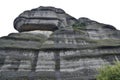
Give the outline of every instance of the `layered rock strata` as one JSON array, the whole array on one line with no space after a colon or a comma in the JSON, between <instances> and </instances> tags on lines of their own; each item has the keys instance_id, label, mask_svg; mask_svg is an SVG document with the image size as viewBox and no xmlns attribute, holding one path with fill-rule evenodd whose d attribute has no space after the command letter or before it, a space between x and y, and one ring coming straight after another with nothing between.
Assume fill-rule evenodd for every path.
<instances>
[{"instance_id":1,"label":"layered rock strata","mask_svg":"<svg viewBox=\"0 0 120 80\"><path fill-rule=\"evenodd\" d=\"M64 10L58 8L50 7L40 7L38 8L26 11L24 11L21 15L20 13L19 17L15 19L14 24L15 29L21 32L26 31L41 30L47 30L54 31L61 27L68 26L70 26L77 21L74 17L71 16L64 12Z\"/></svg>"},{"instance_id":2,"label":"layered rock strata","mask_svg":"<svg viewBox=\"0 0 120 80\"><path fill-rule=\"evenodd\" d=\"M87 18L82 18L76 19L73 17L69 15L64 11L61 9L56 8L52 7L41 7L34 9L27 11L26 11L21 14L15 19L14 24L15 29L19 31L21 33L12 33L7 36L1 37L0 40L0 80L95 80L95 78L98 73L97 69L107 64L110 65L114 65L114 61L119 60L120 60L120 31L118 30L114 27L110 25L101 23L91 20ZM47 31L51 31L51 35L50 33L48 37L47 35Z\"/></svg>"}]
</instances>

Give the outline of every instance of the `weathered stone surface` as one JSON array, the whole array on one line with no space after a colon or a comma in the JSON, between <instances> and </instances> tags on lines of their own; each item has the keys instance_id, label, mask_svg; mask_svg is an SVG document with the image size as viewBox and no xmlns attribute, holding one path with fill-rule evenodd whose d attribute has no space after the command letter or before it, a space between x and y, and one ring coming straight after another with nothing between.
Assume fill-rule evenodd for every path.
<instances>
[{"instance_id":1,"label":"weathered stone surface","mask_svg":"<svg viewBox=\"0 0 120 80\"><path fill-rule=\"evenodd\" d=\"M40 49L41 44L45 41L44 40L48 39L47 38L45 35L38 33L39 34L25 33L12 33L7 36L1 38L0 41L0 48L12 48L17 49L15 48L26 49Z\"/></svg>"},{"instance_id":2,"label":"weathered stone surface","mask_svg":"<svg viewBox=\"0 0 120 80\"><path fill-rule=\"evenodd\" d=\"M15 28L19 31L21 31L21 33L12 33L7 36L3 37L0 38L0 80L54 80L95 80L95 77L98 73L97 69L107 64L109 65L113 65L115 60L120 60L120 31L118 30L114 27L110 25L101 23L91 20L87 18L79 18L78 20L70 16L61 9L56 8L52 7L41 7L28 11L26 11L19 16L15 21ZM64 20L59 25L59 21L56 21L56 17L59 20ZM54 31L52 32L46 32L48 31ZM55 28L57 29L53 29L53 27ZM49 36L45 36L48 35L49 33ZM38 21L41 20L40 22Z\"/></svg>"},{"instance_id":3,"label":"weathered stone surface","mask_svg":"<svg viewBox=\"0 0 120 80\"><path fill-rule=\"evenodd\" d=\"M25 11L21 14L15 19L14 24L15 29L21 32L24 31L39 30L45 30L52 31L56 30L61 27L69 26L76 22L77 20L71 16L65 13L62 9L51 7L42 7L41 5L41 7L27 11Z\"/></svg>"}]
</instances>

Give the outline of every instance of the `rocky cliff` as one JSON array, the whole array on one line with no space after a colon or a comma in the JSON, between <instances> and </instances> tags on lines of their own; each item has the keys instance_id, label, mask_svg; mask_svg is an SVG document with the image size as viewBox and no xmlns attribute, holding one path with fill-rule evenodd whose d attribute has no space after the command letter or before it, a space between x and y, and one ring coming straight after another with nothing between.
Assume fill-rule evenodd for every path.
<instances>
[{"instance_id":1,"label":"rocky cliff","mask_svg":"<svg viewBox=\"0 0 120 80\"><path fill-rule=\"evenodd\" d=\"M63 10L58 8L50 7L42 7L41 5L41 7L34 9L26 11L21 14L15 19L14 24L14 28L20 32L18 33L11 33L7 36L1 37L0 40L0 80L95 80L95 76L98 74L97 69L107 64L110 65L114 65L114 63L113 62L120 59L120 31L111 25L100 23L83 17L83 18L76 19L68 14Z\"/></svg>"}]
</instances>

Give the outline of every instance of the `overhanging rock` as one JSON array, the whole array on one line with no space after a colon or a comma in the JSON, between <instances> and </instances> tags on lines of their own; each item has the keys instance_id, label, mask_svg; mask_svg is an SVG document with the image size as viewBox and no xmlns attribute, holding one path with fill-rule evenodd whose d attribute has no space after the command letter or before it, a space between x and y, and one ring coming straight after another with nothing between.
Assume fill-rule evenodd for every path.
<instances>
[{"instance_id":1,"label":"overhanging rock","mask_svg":"<svg viewBox=\"0 0 120 80\"><path fill-rule=\"evenodd\" d=\"M14 24L15 29L16 29L21 32L24 31L39 30L48 30L53 31L57 30L60 26L62 27L69 26L75 23L77 20L73 17L65 13L64 10L58 8L50 7L42 7L41 5L41 7L27 11L25 11L21 14L15 19Z\"/></svg>"}]
</instances>

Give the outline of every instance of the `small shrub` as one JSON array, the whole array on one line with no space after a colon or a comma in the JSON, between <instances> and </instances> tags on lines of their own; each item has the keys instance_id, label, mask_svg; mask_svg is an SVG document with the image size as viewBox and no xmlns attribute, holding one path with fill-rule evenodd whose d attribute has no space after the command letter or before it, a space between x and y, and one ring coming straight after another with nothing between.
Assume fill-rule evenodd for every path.
<instances>
[{"instance_id":1,"label":"small shrub","mask_svg":"<svg viewBox=\"0 0 120 80\"><path fill-rule=\"evenodd\" d=\"M84 23L75 23L77 24L73 24L73 29L76 29L74 30L79 29L85 29L86 24Z\"/></svg>"},{"instance_id":2,"label":"small shrub","mask_svg":"<svg viewBox=\"0 0 120 80\"><path fill-rule=\"evenodd\" d=\"M118 62L115 62L115 65L111 65L107 66L104 67L99 69L99 73L96 78L96 80L120 80L120 62L116 61Z\"/></svg>"}]
</instances>

